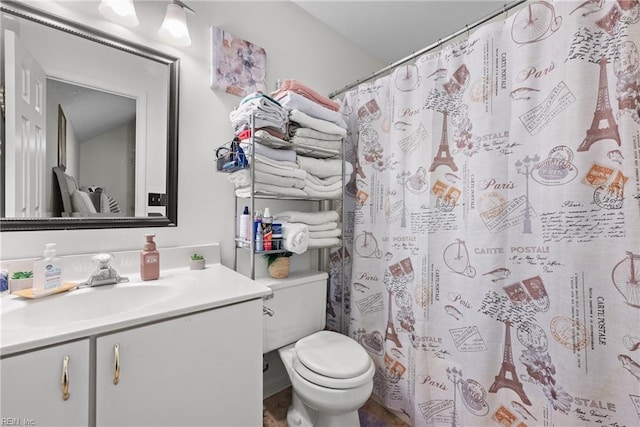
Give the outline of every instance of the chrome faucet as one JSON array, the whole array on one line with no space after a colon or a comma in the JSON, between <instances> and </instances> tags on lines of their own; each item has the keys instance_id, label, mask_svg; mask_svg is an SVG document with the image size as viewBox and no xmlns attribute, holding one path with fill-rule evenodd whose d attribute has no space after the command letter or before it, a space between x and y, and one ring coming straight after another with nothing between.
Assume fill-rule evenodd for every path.
<instances>
[{"instance_id":1,"label":"chrome faucet","mask_svg":"<svg viewBox=\"0 0 640 427\"><path fill-rule=\"evenodd\" d=\"M127 277L120 276L113 267L109 265L110 261L114 257L110 254L104 253L95 255L92 259L97 266L96 270L91 275L88 280L78 285L81 287L89 287L120 283L130 281Z\"/></svg>"}]
</instances>

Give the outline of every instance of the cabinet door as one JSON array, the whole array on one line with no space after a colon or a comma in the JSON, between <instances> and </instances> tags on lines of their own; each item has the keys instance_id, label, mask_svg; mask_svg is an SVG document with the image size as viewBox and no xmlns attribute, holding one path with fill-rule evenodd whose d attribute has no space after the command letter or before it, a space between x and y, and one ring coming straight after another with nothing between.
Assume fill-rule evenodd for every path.
<instances>
[{"instance_id":1,"label":"cabinet door","mask_svg":"<svg viewBox=\"0 0 640 427\"><path fill-rule=\"evenodd\" d=\"M104 336L97 339L96 367L96 426L141 425L258 426L262 424L262 327L261 300L254 300ZM115 344L119 347L119 382L114 385Z\"/></svg>"},{"instance_id":2,"label":"cabinet door","mask_svg":"<svg viewBox=\"0 0 640 427\"><path fill-rule=\"evenodd\" d=\"M88 339L83 340L4 358L0 362L1 394L1 409L2 424L25 425L73 426L89 426L89 372L90 364ZM65 362L65 357L68 357L66 365L68 382L68 397L65 401L62 381Z\"/></svg>"}]
</instances>

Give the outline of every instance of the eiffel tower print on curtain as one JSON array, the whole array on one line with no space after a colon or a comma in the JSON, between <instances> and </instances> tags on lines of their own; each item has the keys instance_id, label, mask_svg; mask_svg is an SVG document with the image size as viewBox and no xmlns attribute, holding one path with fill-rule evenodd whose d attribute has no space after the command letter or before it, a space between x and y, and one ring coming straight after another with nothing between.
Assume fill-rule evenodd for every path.
<instances>
[{"instance_id":1,"label":"eiffel tower print on curtain","mask_svg":"<svg viewBox=\"0 0 640 427\"><path fill-rule=\"evenodd\" d=\"M438 166L444 165L448 166L454 172L458 170L449 149L447 126L448 113L444 111L442 133L440 144L437 153L432 162L428 172L434 172Z\"/></svg>"},{"instance_id":2,"label":"eiffel tower print on curtain","mask_svg":"<svg viewBox=\"0 0 640 427\"><path fill-rule=\"evenodd\" d=\"M511 340L510 327L511 325L509 321L505 321L505 339L502 364L499 372L489 390L490 393L495 393L502 388L508 388L517 393L523 403L527 405L532 405L526 394L516 372L513 360Z\"/></svg>"},{"instance_id":3,"label":"eiffel tower print on curtain","mask_svg":"<svg viewBox=\"0 0 640 427\"><path fill-rule=\"evenodd\" d=\"M609 97L606 66L608 61L604 56L598 62L600 67L598 92L597 97L596 107L590 129L587 130L585 138L576 151L588 151L594 143L604 139L611 139L617 142L620 147L621 142L617 124L615 121ZM606 121L607 127L599 127Z\"/></svg>"}]
</instances>

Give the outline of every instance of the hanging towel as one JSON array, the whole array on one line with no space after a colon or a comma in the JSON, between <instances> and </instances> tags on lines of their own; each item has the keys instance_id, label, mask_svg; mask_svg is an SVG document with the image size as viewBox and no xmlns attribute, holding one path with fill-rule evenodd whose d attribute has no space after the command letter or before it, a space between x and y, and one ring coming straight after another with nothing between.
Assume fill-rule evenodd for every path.
<instances>
[{"instance_id":1,"label":"hanging towel","mask_svg":"<svg viewBox=\"0 0 640 427\"><path fill-rule=\"evenodd\" d=\"M310 212L292 211L286 211L275 214L273 218L284 222L301 222L310 225L315 225L339 220L339 216L337 212L333 210L329 210L327 211Z\"/></svg>"},{"instance_id":2,"label":"hanging towel","mask_svg":"<svg viewBox=\"0 0 640 427\"><path fill-rule=\"evenodd\" d=\"M319 119L312 117L297 109L294 109L289 112L289 120L296 122L301 126L313 129L330 134L335 134L341 136L346 136L346 129L335 124L329 121Z\"/></svg>"},{"instance_id":3,"label":"hanging towel","mask_svg":"<svg viewBox=\"0 0 640 427\"><path fill-rule=\"evenodd\" d=\"M285 250L298 254L304 253L307 249L309 240L309 231L307 225L299 223L287 223L282 223L283 241L283 246Z\"/></svg>"}]
</instances>

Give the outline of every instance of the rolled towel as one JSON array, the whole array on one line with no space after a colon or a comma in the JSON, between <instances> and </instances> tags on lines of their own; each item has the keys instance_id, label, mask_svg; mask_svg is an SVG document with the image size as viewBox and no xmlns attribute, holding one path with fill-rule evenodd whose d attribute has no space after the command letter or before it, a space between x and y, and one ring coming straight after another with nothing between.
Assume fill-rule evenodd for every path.
<instances>
[{"instance_id":1,"label":"rolled towel","mask_svg":"<svg viewBox=\"0 0 640 427\"><path fill-rule=\"evenodd\" d=\"M319 248L339 247L342 246L342 241L338 238L309 238L308 249Z\"/></svg>"},{"instance_id":2,"label":"rolled towel","mask_svg":"<svg viewBox=\"0 0 640 427\"><path fill-rule=\"evenodd\" d=\"M340 237L342 233L342 229L337 228L332 230L318 231L310 231L309 234L310 239L325 238L336 237Z\"/></svg>"},{"instance_id":3,"label":"rolled towel","mask_svg":"<svg viewBox=\"0 0 640 427\"><path fill-rule=\"evenodd\" d=\"M292 211L286 211L274 214L274 220L278 220L284 222L294 222L299 223L299 222L310 225L316 225L330 222L334 222L338 220L339 216L337 212L333 210L329 210L327 211L310 212Z\"/></svg>"},{"instance_id":4,"label":"rolled towel","mask_svg":"<svg viewBox=\"0 0 640 427\"><path fill-rule=\"evenodd\" d=\"M304 253L308 249L309 235L309 231L306 224L296 223L292 223L282 222L283 246L285 250L298 254Z\"/></svg>"}]
</instances>

